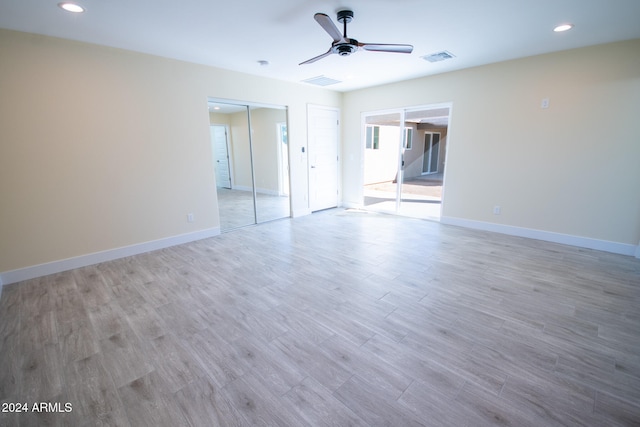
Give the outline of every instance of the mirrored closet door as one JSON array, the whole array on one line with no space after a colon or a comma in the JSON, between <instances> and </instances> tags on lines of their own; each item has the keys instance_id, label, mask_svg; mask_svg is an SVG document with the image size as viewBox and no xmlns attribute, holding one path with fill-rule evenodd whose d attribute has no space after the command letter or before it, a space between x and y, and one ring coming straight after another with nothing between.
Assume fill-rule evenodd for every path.
<instances>
[{"instance_id":1,"label":"mirrored closet door","mask_svg":"<svg viewBox=\"0 0 640 427\"><path fill-rule=\"evenodd\" d=\"M286 107L238 103L209 99L210 130L221 231L225 232L237 228L290 216L289 179L289 158Z\"/></svg>"}]
</instances>

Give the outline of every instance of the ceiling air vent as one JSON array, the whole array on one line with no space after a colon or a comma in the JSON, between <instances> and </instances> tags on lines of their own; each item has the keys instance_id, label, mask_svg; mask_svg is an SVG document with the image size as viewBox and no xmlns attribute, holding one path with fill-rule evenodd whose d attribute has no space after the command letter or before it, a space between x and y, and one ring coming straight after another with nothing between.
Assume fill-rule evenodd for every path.
<instances>
[{"instance_id":1,"label":"ceiling air vent","mask_svg":"<svg viewBox=\"0 0 640 427\"><path fill-rule=\"evenodd\" d=\"M438 62L453 58L456 56L447 51L440 51L442 52L433 53L428 55L422 56L423 59L429 62Z\"/></svg>"},{"instance_id":2,"label":"ceiling air vent","mask_svg":"<svg viewBox=\"0 0 640 427\"><path fill-rule=\"evenodd\" d=\"M341 81L330 78L323 75L319 76L318 76L304 80L301 81L303 82L313 84L321 86L326 86L341 83Z\"/></svg>"}]
</instances>

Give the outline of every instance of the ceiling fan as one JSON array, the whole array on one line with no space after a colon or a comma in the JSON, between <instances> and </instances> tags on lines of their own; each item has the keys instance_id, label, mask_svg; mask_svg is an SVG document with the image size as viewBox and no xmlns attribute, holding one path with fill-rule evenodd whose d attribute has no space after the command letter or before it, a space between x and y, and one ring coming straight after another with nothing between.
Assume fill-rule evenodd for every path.
<instances>
[{"instance_id":1,"label":"ceiling fan","mask_svg":"<svg viewBox=\"0 0 640 427\"><path fill-rule=\"evenodd\" d=\"M361 43L354 39L347 37L347 24L353 19L354 13L350 10L342 10L337 13L337 21L343 24L343 35L340 32L329 16L323 13L315 13L314 18L333 39L331 47L327 52L303 62L298 65L300 65L312 63L332 54L338 54L342 56L347 56L361 49L369 51L401 53L411 53L413 49L413 45L400 44Z\"/></svg>"}]
</instances>

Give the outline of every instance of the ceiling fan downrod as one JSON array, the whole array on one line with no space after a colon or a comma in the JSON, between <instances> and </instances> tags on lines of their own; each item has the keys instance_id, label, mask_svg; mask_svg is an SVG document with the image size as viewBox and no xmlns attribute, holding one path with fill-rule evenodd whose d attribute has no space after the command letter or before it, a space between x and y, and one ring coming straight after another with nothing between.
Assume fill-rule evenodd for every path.
<instances>
[{"instance_id":1,"label":"ceiling fan downrod","mask_svg":"<svg viewBox=\"0 0 640 427\"><path fill-rule=\"evenodd\" d=\"M347 24L352 21L354 15L353 11L349 10L342 10L337 13L337 18L338 22L343 23L343 36L346 40L347 36Z\"/></svg>"},{"instance_id":2,"label":"ceiling fan downrod","mask_svg":"<svg viewBox=\"0 0 640 427\"><path fill-rule=\"evenodd\" d=\"M347 36L347 24L352 21L354 15L353 11L349 10L342 10L337 13L337 21L343 24L343 40L347 42L343 43L340 43L335 46L337 53L341 56L347 56L356 51L358 49L354 46L358 44L356 40L350 40Z\"/></svg>"}]
</instances>

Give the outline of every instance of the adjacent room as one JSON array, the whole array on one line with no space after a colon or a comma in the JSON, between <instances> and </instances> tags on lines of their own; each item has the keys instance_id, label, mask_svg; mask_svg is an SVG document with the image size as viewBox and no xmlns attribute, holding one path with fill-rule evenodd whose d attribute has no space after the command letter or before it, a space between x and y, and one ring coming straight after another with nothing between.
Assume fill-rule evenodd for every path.
<instances>
[{"instance_id":1,"label":"adjacent room","mask_svg":"<svg viewBox=\"0 0 640 427\"><path fill-rule=\"evenodd\" d=\"M203 2L175 3L24 0L0 3L0 361L0 425L241 426L249 425L468 426L636 426L640 424L640 31L640 3L634 0L542 0L528 5L500 0L481 3L470 0L433 4L422 0L327 2Z\"/></svg>"}]
</instances>

